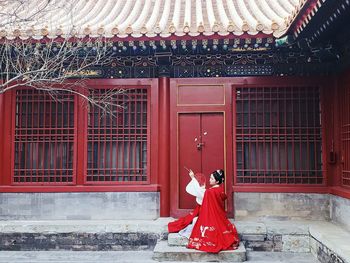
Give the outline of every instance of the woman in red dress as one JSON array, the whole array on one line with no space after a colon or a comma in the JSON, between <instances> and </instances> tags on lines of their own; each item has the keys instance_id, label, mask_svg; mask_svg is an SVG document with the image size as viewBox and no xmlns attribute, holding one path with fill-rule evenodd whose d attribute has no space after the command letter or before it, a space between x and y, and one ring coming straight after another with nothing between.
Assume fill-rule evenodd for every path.
<instances>
[{"instance_id":1,"label":"woman in red dress","mask_svg":"<svg viewBox=\"0 0 350 263\"><path fill-rule=\"evenodd\" d=\"M184 218L169 224L169 225L173 224L179 227L182 221L182 228L187 224L191 223L191 219L197 216L199 216L194 225L189 239L188 248L190 248L213 253L217 253L223 250L230 250L238 248L239 244L239 237L235 227L228 219L224 207L224 202L227 198L223 188L224 174L224 170L215 170L210 176L210 188L204 191L203 199L200 207L197 206L195 210ZM194 178L194 174L191 170L189 174L193 180ZM175 232L177 229L169 227L170 232Z\"/></svg>"},{"instance_id":2,"label":"woman in red dress","mask_svg":"<svg viewBox=\"0 0 350 263\"><path fill-rule=\"evenodd\" d=\"M223 188L224 174L224 170L215 170L210 176L210 188L205 191L202 204L198 218L195 224L189 239L188 248L192 248L206 252L217 253L222 250L230 250L238 248L239 244L239 237L235 227L228 219L224 207L224 202L227 198Z\"/></svg>"}]
</instances>

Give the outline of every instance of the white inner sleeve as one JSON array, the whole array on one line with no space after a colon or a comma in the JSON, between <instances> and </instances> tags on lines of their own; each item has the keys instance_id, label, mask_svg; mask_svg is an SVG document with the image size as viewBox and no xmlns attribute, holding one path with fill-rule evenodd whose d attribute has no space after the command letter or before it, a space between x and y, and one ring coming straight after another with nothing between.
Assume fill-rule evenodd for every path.
<instances>
[{"instance_id":1,"label":"white inner sleeve","mask_svg":"<svg viewBox=\"0 0 350 263\"><path fill-rule=\"evenodd\" d=\"M186 187L186 192L190 194L191 195L196 197L196 202L200 205L202 205L202 203L204 195L206 189L205 188L200 186L198 182L194 177L188 184Z\"/></svg>"}]
</instances>

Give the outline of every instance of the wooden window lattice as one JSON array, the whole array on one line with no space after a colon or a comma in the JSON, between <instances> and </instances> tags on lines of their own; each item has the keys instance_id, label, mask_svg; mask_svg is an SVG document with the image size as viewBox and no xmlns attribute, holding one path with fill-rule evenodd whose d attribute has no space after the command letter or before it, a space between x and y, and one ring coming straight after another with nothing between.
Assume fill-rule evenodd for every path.
<instances>
[{"instance_id":1,"label":"wooden window lattice","mask_svg":"<svg viewBox=\"0 0 350 263\"><path fill-rule=\"evenodd\" d=\"M108 114L104 114L102 110L95 106L90 106L88 117L88 148L87 173L86 182L95 183L135 182L139 183L148 181L147 174L147 88L138 88L136 89L127 89L122 93L114 96L114 103L122 106L122 108L114 106L114 117ZM93 90L95 96L102 96L109 90L103 89Z\"/></svg>"},{"instance_id":2,"label":"wooden window lattice","mask_svg":"<svg viewBox=\"0 0 350 263\"><path fill-rule=\"evenodd\" d=\"M236 179L237 184L279 184L318 185L324 182L322 170L321 145L321 131L319 89L312 87L263 87L259 88L237 88L235 93L236 99L236 162L237 166Z\"/></svg>"},{"instance_id":3,"label":"wooden window lattice","mask_svg":"<svg viewBox=\"0 0 350 263\"><path fill-rule=\"evenodd\" d=\"M12 179L13 183L18 184L68 184L74 182L73 173L74 124L74 95L67 93L61 93L61 95L57 95L55 101L48 93L31 89L21 89L16 91L15 132L15 154L14 173Z\"/></svg>"}]
</instances>

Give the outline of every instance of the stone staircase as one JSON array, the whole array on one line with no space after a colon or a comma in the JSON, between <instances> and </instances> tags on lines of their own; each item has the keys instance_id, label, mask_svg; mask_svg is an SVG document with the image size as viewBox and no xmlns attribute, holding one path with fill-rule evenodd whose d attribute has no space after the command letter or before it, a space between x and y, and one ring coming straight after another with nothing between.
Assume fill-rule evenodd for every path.
<instances>
[{"instance_id":1,"label":"stone staircase","mask_svg":"<svg viewBox=\"0 0 350 263\"><path fill-rule=\"evenodd\" d=\"M153 259L159 261L183 261L192 262L190 261L199 262L242 262L246 261L246 250L244 244L241 242L238 249L234 250L222 251L217 254L203 252L194 249L190 249L186 248L188 242L188 238L182 237L176 233L170 233L167 240L162 240L158 241L154 249Z\"/></svg>"},{"instance_id":2,"label":"stone staircase","mask_svg":"<svg viewBox=\"0 0 350 263\"><path fill-rule=\"evenodd\" d=\"M159 218L155 220L84 220L10 221L0 221L0 251L86 251L147 251L153 255L153 261L210 261L220 261L241 262L245 260L251 261L251 255L255 253L286 253L310 255L311 252L321 263L350 263L350 234L349 230L330 222L318 221L295 221L291 220L285 221L234 221L242 242L238 250L222 252L218 254L212 254L186 249L187 239L182 238L177 234L168 235L167 224L173 218Z\"/></svg>"}]
</instances>

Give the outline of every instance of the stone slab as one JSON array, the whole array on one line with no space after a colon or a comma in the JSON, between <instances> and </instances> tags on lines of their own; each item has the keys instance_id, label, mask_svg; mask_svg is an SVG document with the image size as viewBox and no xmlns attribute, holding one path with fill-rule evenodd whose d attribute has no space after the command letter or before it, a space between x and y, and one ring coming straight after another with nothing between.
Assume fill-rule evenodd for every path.
<instances>
[{"instance_id":1,"label":"stone slab","mask_svg":"<svg viewBox=\"0 0 350 263\"><path fill-rule=\"evenodd\" d=\"M231 220L232 224L233 222L237 228L238 233L241 235L266 235L267 231L265 222L244 221L235 221Z\"/></svg>"},{"instance_id":2,"label":"stone slab","mask_svg":"<svg viewBox=\"0 0 350 263\"><path fill-rule=\"evenodd\" d=\"M335 255L339 256L346 263L350 263L350 233L345 230L339 226L335 225L331 223L323 222L323 223L319 222L310 226L310 236L318 242L325 246L328 250L332 251ZM314 241L312 245L314 251L315 250L316 244ZM317 250L316 253L317 255Z\"/></svg>"},{"instance_id":3,"label":"stone slab","mask_svg":"<svg viewBox=\"0 0 350 263\"><path fill-rule=\"evenodd\" d=\"M217 254L209 253L204 252L192 249L188 249L182 246L169 246L167 241L159 241L154 249L153 259L159 261L184 261L207 262L242 262L246 261L246 251L242 242L237 250L227 251L222 251Z\"/></svg>"},{"instance_id":4,"label":"stone slab","mask_svg":"<svg viewBox=\"0 0 350 263\"><path fill-rule=\"evenodd\" d=\"M309 225L313 223L315 221L309 222L311 221L302 221L304 220L296 221L289 220L287 221L264 221L266 228L267 233L283 235L308 235L309 233Z\"/></svg>"},{"instance_id":5,"label":"stone slab","mask_svg":"<svg viewBox=\"0 0 350 263\"><path fill-rule=\"evenodd\" d=\"M50 262L59 263L137 263L154 263L159 262L152 259L153 251L92 251L24 251L0 251L0 263L46 263ZM320 263L310 254L286 253L264 252L247 252L248 263ZM174 263L180 261L169 261L166 263ZM187 261L181 263L191 263Z\"/></svg>"},{"instance_id":6,"label":"stone slab","mask_svg":"<svg viewBox=\"0 0 350 263\"><path fill-rule=\"evenodd\" d=\"M0 221L0 232L3 233L71 233L106 233L104 232L121 233L141 232L150 233L160 233L167 232L167 223L172 220L169 218L159 218L155 220L51 220L29 221L26 220L22 221Z\"/></svg>"}]
</instances>

